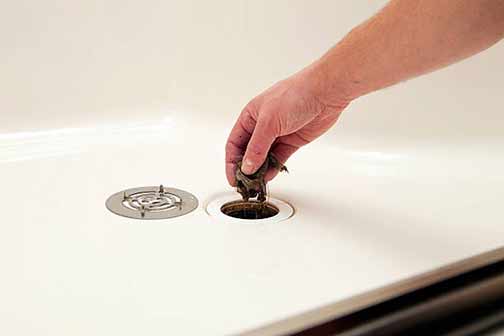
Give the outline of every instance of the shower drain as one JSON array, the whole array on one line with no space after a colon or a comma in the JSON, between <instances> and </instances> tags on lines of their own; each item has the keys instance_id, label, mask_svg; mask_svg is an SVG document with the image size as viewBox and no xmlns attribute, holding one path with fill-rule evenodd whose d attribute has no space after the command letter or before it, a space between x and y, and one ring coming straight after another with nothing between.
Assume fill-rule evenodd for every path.
<instances>
[{"instance_id":1,"label":"shower drain","mask_svg":"<svg viewBox=\"0 0 504 336\"><path fill-rule=\"evenodd\" d=\"M254 201L244 201L234 192L221 194L210 200L206 207L206 212L212 217L224 222L245 223L277 223L288 219L294 215L294 208L288 203L282 200L268 196L267 202L261 203Z\"/></svg>"},{"instance_id":2,"label":"shower drain","mask_svg":"<svg viewBox=\"0 0 504 336\"><path fill-rule=\"evenodd\" d=\"M163 219L172 218L184 215L196 209L198 205L198 201L194 195L185 191L173 188L167 188L162 185L158 186L143 187L128 189L114 194L107 199L106 206L110 211L118 215L130 218L141 219Z\"/></svg>"}]
</instances>

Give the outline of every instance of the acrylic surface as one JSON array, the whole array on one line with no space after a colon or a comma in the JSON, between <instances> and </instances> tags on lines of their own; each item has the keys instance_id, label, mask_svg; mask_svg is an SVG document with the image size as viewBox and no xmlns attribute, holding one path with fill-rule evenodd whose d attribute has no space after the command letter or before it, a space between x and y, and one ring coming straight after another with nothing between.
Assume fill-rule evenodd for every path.
<instances>
[{"instance_id":1,"label":"acrylic surface","mask_svg":"<svg viewBox=\"0 0 504 336\"><path fill-rule=\"evenodd\" d=\"M374 12L385 2L317 1L308 8L305 1L253 1L184 2L151 0L142 2L88 1L77 4L58 0L11 2L0 12L0 85L2 89L0 135L0 200L3 212L0 222L0 334L13 335L49 334L54 335L213 335L234 334L367 291L503 245L502 204L504 189L502 73L504 45L498 45L474 58L441 71L364 98L351 105L331 132L302 150L289 161L290 174L279 176L269 187L273 195L295 206L295 215L285 221L250 225L219 220L207 214L204 206L229 189L224 176L224 145L227 134L241 108L258 92L315 59L359 22ZM122 189L160 184L192 192L200 201L199 209L185 216L161 221L142 221L115 216L104 207L106 198Z\"/></svg>"}]
</instances>

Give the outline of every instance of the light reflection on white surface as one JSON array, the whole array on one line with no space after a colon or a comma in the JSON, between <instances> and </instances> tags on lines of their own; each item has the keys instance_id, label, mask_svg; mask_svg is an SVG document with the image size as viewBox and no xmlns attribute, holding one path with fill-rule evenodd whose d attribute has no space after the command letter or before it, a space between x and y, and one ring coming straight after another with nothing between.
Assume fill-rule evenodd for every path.
<instances>
[{"instance_id":1,"label":"light reflection on white surface","mask_svg":"<svg viewBox=\"0 0 504 336\"><path fill-rule=\"evenodd\" d=\"M3 214L0 227L0 263L4 276L0 278L0 335L34 335L43 330L52 335L183 335L228 335L324 305L503 244L502 203L504 196L502 145L501 71L504 44L451 68L366 97L350 106L336 126L337 137L327 136L295 154L288 164L292 174L279 176L271 186L275 194L295 206L297 213L288 221L262 226L231 225L213 219L201 210L172 221L142 225L109 213L103 203L116 190L164 181L190 191L203 201L227 188L223 168L225 140L238 112L255 94L317 58L351 28L378 10L386 1L320 1L309 7L305 1L199 1L197 11L192 1L47 1L22 1L5 1L1 12L0 113L0 158ZM473 146L471 135L496 135Z\"/></svg>"},{"instance_id":2,"label":"light reflection on white surface","mask_svg":"<svg viewBox=\"0 0 504 336\"><path fill-rule=\"evenodd\" d=\"M174 118L167 117L160 120L147 122L127 123L80 128L71 128L26 132L0 134L0 162L11 162L58 156L87 151L94 146L111 145L126 146L152 144L161 142L166 143L176 143L184 140L183 135L184 124L180 122L175 122Z\"/></svg>"}]
</instances>

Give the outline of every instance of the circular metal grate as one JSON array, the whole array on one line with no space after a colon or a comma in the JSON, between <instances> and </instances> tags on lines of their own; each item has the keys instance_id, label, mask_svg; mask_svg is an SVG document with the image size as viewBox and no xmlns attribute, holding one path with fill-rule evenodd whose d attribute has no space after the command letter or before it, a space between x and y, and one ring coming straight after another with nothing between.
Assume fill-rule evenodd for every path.
<instances>
[{"instance_id":1,"label":"circular metal grate","mask_svg":"<svg viewBox=\"0 0 504 336\"><path fill-rule=\"evenodd\" d=\"M128 189L114 194L107 199L106 206L111 212L121 216L138 219L161 219L172 218L184 215L196 209L198 205L198 201L195 196L185 191L173 188L166 188L162 185L158 187L144 187Z\"/></svg>"}]
</instances>

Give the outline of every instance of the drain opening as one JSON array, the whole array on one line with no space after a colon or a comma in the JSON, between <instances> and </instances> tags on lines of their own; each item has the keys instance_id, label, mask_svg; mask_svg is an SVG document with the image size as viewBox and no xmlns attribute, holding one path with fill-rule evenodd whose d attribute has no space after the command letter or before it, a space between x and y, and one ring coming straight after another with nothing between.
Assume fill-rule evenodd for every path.
<instances>
[{"instance_id":1,"label":"drain opening","mask_svg":"<svg viewBox=\"0 0 504 336\"><path fill-rule=\"evenodd\" d=\"M244 219L263 219L272 217L278 214L279 210L276 206L272 204L267 202L249 201L243 201L234 201L226 203L220 208L221 212L228 216L235 218Z\"/></svg>"}]
</instances>

